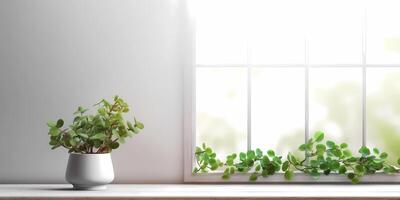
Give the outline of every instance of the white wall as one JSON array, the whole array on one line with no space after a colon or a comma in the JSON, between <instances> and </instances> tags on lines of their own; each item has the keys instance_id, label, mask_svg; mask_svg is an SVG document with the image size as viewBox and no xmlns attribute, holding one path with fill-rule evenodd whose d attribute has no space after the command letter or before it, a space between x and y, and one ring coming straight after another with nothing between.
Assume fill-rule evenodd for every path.
<instances>
[{"instance_id":1,"label":"white wall","mask_svg":"<svg viewBox=\"0 0 400 200\"><path fill-rule=\"evenodd\" d=\"M18 0L1 0L0 5L0 183L54 183L63 182L68 153L62 149L51 151L48 144L46 121L50 119L64 118L70 120L72 113L78 105L89 106L104 97L108 98L117 93L130 104L137 117L145 123L145 130L113 153L113 157L117 183L179 183L183 181L183 133L182 129L183 81L184 49L182 45L184 22L183 2L178 0Z\"/></svg>"}]
</instances>

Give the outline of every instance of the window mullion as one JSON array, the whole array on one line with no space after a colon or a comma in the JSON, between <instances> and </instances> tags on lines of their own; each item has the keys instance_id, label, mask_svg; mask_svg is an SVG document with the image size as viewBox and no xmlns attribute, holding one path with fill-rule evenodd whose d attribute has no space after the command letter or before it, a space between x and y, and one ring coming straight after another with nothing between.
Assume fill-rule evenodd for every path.
<instances>
[{"instance_id":1,"label":"window mullion","mask_svg":"<svg viewBox=\"0 0 400 200\"><path fill-rule=\"evenodd\" d=\"M305 54L305 93L305 142L307 142L309 138L309 78L308 53L308 43L307 38L306 36L304 40Z\"/></svg>"},{"instance_id":2,"label":"window mullion","mask_svg":"<svg viewBox=\"0 0 400 200\"><path fill-rule=\"evenodd\" d=\"M250 59L251 55L250 42L250 37L249 33L251 32L250 27L246 27L250 24L246 22L243 28L247 31L244 32L245 46L245 54L246 52L245 59L245 64L247 68L247 150L251 150L252 148L252 136L252 91L252 68ZM249 21L249 14L248 9L249 8L245 7L245 16L247 21Z\"/></svg>"},{"instance_id":3,"label":"window mullion","mask_svg":"<svg viewBox=\"0 0 400 200\"><path fill-rule=\"evenodd\" d=\"M367 16L367 12L365 6L363 14L364 13L362 25L362 72L362 145L365 146L366 146L366 49L366 36Z\"/></svg>"},{"instance_id":4,"label":"window mullion","mask_svg":"<svg viewBox=\"0 0 400 200\"><path fill-rule=\"evenodd\" d=\"M245 62L247 69L247 150L251 150L252 148L251 142L252 128L252 91L251 93L252 87L252 70L251 72L252 67L250 64L250 59L251 53L249 45L249 32L247 31L245 37L246 41L246 58ZM246 30L248 30L248 28L246 27L245 26Z\"/></svg>"},{"instance_id":5,"label":"window mullion","mask_svg":"<svg viewBox=\"0 0 400 200\"><path fill-rule=\"evenodd\" d=\"M252 81L251 70L251 66L248 66L247 69L247 150L251 150L251 132L252 134L251 125L251 111L252 107L251 96L251 85Z\"/></svg>"}]
</instances>

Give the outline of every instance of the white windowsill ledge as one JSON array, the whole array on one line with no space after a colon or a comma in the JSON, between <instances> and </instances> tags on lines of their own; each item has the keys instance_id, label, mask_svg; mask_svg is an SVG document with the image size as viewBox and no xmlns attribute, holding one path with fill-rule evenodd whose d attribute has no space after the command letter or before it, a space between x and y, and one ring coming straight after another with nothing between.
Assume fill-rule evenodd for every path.
<instances>
[{"instance_id":1,"label":"white windowsill ledge","mask_svg":"<svg viewBox=\"0 0 400 200\"><path fill-rule=\"evenodd\" d=\"M150 198L154 199L161 198L200 198L204 199L229 198L271 198L275 199L308 198L340 198L353 197L379 199L396 198L400 198L400 185L367 184L365 185L337 185L315 184L238 184L231 185L213 184L127 184L109 185L107 190L101 191L73 191L71 185L63 184L0 184L0 199L39 199L43 198L48 199L57 198L61 197L71 199L103 198L122 199L135 199Z\"/></svg>"}]
</instances>

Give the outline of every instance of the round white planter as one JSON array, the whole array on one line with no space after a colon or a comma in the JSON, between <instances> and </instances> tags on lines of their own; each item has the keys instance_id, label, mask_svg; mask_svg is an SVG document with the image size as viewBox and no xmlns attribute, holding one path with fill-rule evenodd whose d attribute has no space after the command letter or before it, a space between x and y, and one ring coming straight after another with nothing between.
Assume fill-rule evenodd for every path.
<instances>
[{"instance_id":1,"label":"round white planter","mask_svg":"<svg viewBox=\"0 0 400 200\"><path fill-rule=\"evenodd\" d=\"M112 162L111 155L110 153L104 154L88 154L70 153L67 167L66 172L66 181L73 185L74 189L85 190L97 190L106 189L106 185L112 182L114 178L114 174Z\"/></svg>"}]
</instances>

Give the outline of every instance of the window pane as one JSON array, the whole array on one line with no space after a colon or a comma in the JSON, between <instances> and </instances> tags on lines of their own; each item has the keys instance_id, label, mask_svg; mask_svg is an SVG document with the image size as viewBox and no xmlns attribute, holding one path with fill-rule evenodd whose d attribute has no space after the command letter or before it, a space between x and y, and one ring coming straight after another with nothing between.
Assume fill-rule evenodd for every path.
<instances>
[{"instance_id":1,"label":"window pane","mask_svg":"<svg viewBox=\"0 0 400 200\"><path fill-rule=\"evenodd\" d=\"M305 60L305 44L303 19L302 17L304 12L301 7L305 3L297 0L255 0L253 1L248 1L249 7L248 19L249 49L250 50L249 59L251 64L304 64Z\"/></svg>"},{"instance_id":2,"label":"window pane","mask_svg":"<svg viewBox=\"0 0 400 200\"><path fill-rule=\"evenodd\" d=\"M309 64L358 64L362 62L362 30L363 14L362 1L358 0L308 0L308 8L305 13L307 13L308 31L307 36L308 44Z\"/></svg>"},{"instance_id":3,"label":"window pane","mask_svg":"<svg viewBox=\"0 0 400 200\"><path fill-rule=\"evenodd\" d=\"M202 0L196 2L195 9L196 7L196 64L245 64L246 48L244 26L245 19L241 13L243 13L243 2L238 0Z\"/></svg>"},{"instance_id":4,"label":"window pane","mask_svg":"<svg viewBox=\"0 0 400 200\"><path fill-rule=\"evenodd\" d=\"M379 1L369 1L367 9L367 63L372 64L400 64L400 28L399 24L400 14L399 10L400 6L400 1L396 0L381 0Z\"/></svg>"},{"instance_id":5,"label":"window pane","mask_svg":"<svg viewBox=\"0 0 400 200\"><path fill-rule=\"evenodd\" d=\"M400 158L400 89L400 68L368 68L367 71L367 144L372 147L378 147L390 154L389 160L394 163L399 156Z\"/></svg>"},{"instance_id":6,"label":"window pane","mask_svg":"<svg viewBox=\"0 0 400 200\"><path fill-rule=\"evenodd\" d=\"M297 151L297 147L305 140L304 128L305 122L305 83L305 75L304 68L252 68L252 148L271 149L276 149L278 154L283 154L289 151Z\"/></svg>"},{"instance_id":7,"label":"window pane","mask_svg":"<svg viewBox=\"0 0 400 200\"><path fill-rule=\"evenodd\" d=\"M213 147L222 158L229 153L241 151L245 151L247 147L247 68L197 68L196 73L196 127L197 145L200 145L204 142Z\"/></svg>"},{"instance_id":8,"label":"window pane","mask_svg":"<svg viewBox=\"0 0 400 200\"><path fill-rule=\"evenodd\" d=\"M362 68L310 68L309 81L309 109L309 119L310 133L312 134L316 131L321 130L325 132L328 139L339 141L347 142L352 150L357 152L362 143Z\"/></svg>"}]
</instances>

